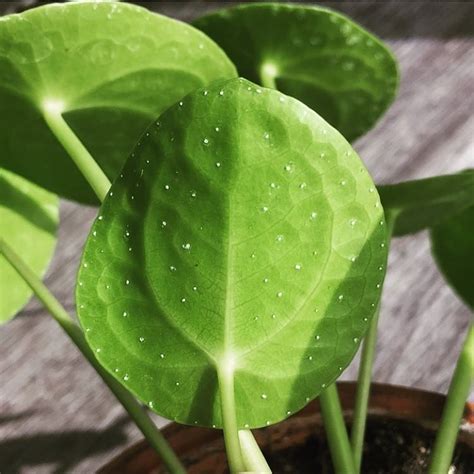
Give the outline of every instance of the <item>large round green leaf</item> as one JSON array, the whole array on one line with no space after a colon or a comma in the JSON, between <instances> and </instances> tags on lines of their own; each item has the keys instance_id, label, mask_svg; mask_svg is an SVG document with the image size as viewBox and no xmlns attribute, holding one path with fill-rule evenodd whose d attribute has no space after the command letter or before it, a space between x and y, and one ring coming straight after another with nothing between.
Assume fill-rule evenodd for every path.
<instances>
[{"instance_id":1,"label":"large round green leaf","mask_svg":"<svg viewBox=\"0 0 474 474\"><path fill-rule=\"evenodd\" d=\"M436 226L432 229L430 233L432 244L432 250L439 267L448 282L463 300L474 310L474 206L471 206L456 215Z\"/></svg>"},{"instance_id":2,"label":"large round green leaf","mask_svg":"<svg viewBox=\"0 0 474 474\"><path fill-rule=\"evenodd\" d=\"M398 82L397 64L392 54L382 42L346 17L333 11L319 7L272 3L244 5L218 11L196 20L194 24L217 42L235 63L241 75L268 87L274 87L302 101L322 116L349 140L353 140L369 130L383 113L394 98Z\"/></svg>"},{"instance_id":3,"label":"large round green leaf","mask_svg":"<svg viewBox=\"0 0 474 474\"><path fill-rule=\"evenodd\" d=\"M469 169L455 174L439 176L389 185L377 186L386 213L390 213L394 219L393 236L401 236L417 232L437 225L466 208L474 205L474 170Z\"/></svg>"},{"instance_id":4,"label":"large round green leaf","mask_svg":"<svg viewBox=\"0 0 474 474\"><path fill-rule=\"evenodd\" d=\"M90 344L102 364L142 400L164 416L186 423L221 426L221 412L217 372L234 369L237 418L241 426L260 426L277 421L298 410L336 378L352 358L379 299L386 261L386 232L381 205L372 180L356 154L342 136L307 106L274 90L264 89L242 79L235 79L192 94L165 112L143 137L103 205L85 247L77 287L78 313ZM229 387L220 380L222 391Z\"/></svg>"},{"instance_id":5,"label":"large round green leaf","mask_svg":"<svg viewBox=\"0 0 474 474\"><path fill-rule=\"evenodd\" d=\"M0 169L0 237L16 251L34 272L40 276L44 274L52 256L55 247L57 226L59 217L57 197L22 178L6 170ZM13 317L27 302L33 293L0 253L0 323L4 323Z\"/></svg>"},{"instance_id":6,"label":"large round green leaf","mask_svg":"<svg viewBox=\"0 0 474 474\"><path fill-rule=\"evenodd\" d=\"M219 47L201 32L188 25L153 13L134 5L105 2L84 2L46 5L20 14L0 18L0 115L3 121L0 131L1 165L60 195L86 203L95 203L97 198L46 125L42 111L49 106L60 107L65 118L111 180L115 178L138 137L156 116L184 95L217 79L235 77L235 68Z\"/></svg>"}]
</instances>

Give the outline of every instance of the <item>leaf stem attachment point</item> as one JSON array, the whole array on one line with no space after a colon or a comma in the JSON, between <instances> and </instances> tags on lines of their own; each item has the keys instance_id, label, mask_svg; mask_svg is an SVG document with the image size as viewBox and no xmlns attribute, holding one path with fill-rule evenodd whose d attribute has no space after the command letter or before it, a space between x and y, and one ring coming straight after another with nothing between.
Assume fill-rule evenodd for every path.
<instances>
[{"instance_id":1,"label":"leaf stem attachment point","mask_svg":"<svg viewBox=\"0 0 474 474\"><path fill-rule=\"evenodd\" d=\"M273 89L277 89L277 87L275 79L278 75L278 71L277 67L274 63L270 62L264 62L261 67L260 72L261 82L263 86L269 88Z\"/></svg>"},{"instance_id":2,"label":"leaf stem attachment point","mask_svg":"<svg viewBox=\"0 0 474 474\"><path fill-rule=\"evenodd\" d=\"M110 181L86 148L64 119L62 115L65 109L65 103L59 99L49 98L42 102L42 110L43 116L48 126L53 134L69 155L93 190L102 203L111 186Z\"/></svg>"}]
</instances>

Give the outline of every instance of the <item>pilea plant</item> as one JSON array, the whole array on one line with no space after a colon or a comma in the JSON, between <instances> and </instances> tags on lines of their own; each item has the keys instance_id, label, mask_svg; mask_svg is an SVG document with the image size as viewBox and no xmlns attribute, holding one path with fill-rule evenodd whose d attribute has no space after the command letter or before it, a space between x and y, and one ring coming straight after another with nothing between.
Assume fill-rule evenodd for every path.
<instances>
[{"instance_id":1,"label":"pilea plant","mask_svg":"<svg viewBox=\"0 0 474 474\"><path fill-rule=\"evenodd\" d=\"M0 110L10 118L11 127L0 130L1 217L10 231L0 239L2 289L13 297L0 305L0 319L11 317L27 300L26 282L97 370L173 473L185 470L132 394L150 409L175 421L223 429L230 468L232 472L270 470L249 430L279 422L319 395L335 471L359 473L379 307L390 237L430 228L434 254L446 277L468 304L473 305L467 262L473 255L474 172L379 187L385 215L375 185L349 142L370 129L394 98L398 80L395 58L380 41L342 15L323 8L276 4L253 4L230 9L196 20L195 28L130 5L111 2L80 2L64 5L49 5L0 20ZM40 280L52 252L57 221L57 198L49 192L84 203L103 203L84 249L76 290L77 310L86 337ZM432 472L447 472L463 407L473 376L473 337L471 328L454 377L433 457ZM350 444L333 382L349 363L366 333Z\"/></svg>"},{"instance_id":2,"label":"pilea plant","mask_svg":"<svg viewBox=\"0 0 474 474\"><path fill-rule=\"evenodd\" d=\"M194 25L206 33L218 43L233 61L241 75L269 88L275 88L302 101L315 110L351 141L368 131L376 122L394 98L398 82L397 65L391 53L381 41L343 15L323 8L279 4L257 3L219 11L195 20Z\"/></svg>"},{"instance_id":3,"label":"pilea plant","mask_svg":"<svg viewBox=\"0 0 474 474\"><path fill-rule=\"evenodd\" d=\"M188 92L211 81L236 76L234 66L220 49L204 34L185 24L132 5L109 2L81 2L64 5L53 4L31 10L19 15L9 15L3 18L0 29L0 112L9 118L9 126L0 131L1 154L0 165L64 197L84 203L97 203L107 192L110 179L114 179L143 129L164 110ZM28 141L23 138L24 130L28 130ZM89 153L93 154L94 160L89 159Z\"/></svg>"},{"instance_id":4,"label":"pilea plant","mask_svg":"<svg viewBox=\"0 0 474 474\"><path fill-rule=\"evenodd\" d=\"M239 459L238 429L269 425L297 411L333 381L352 358L378 301L385 268L386 254L384 215L371 179L348 143L314 112L296 100L239 78L194 92L162 115L146 132L104 202L85 249L78 280L77 300L79 316L100 362L119 376L130 390L162 415L180 422L224 428L232 468L238 471L246 470Z\"/></svg>"}]
</instances>

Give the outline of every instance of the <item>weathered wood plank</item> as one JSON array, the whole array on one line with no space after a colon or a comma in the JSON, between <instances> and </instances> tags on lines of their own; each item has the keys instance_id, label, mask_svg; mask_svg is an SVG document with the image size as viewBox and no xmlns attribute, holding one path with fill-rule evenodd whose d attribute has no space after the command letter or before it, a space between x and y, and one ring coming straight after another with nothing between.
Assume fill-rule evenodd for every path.
<instances>
[{"instance_id":1,"label":"weathered wood plank","mask_svg":"<svg viewBox=\"0 0 474 474\"><path fill-rule=\"evenodd\" d=\"M450 172L474 165L474 76L473 3L370 3L346 2L331 5L346 12L388 40L401 63L402 80L399 98L378 126L355 145L378 182L389 182ZM15 321L0 329L0 472L15 473L86 472L91 472L124 447L140 438L138 431L129 423L120 407L60 330L36 301L32 301ZM374 380L424 388L443 392L447 388L460 344L470 316L468 311L444 283L433 263L425 234L395 240L392 247L389 271L385 288ZM45 281L68 309L73 310L73 284L80 252L95 210L62 202L59 246ZM147 2L163 12L183 19L190 19L207 9L218 8L217 2ZM344 373L344 378L355 378L356 363ZM2 2L1 11L14 5Z\"/></svg>"}]
</instances>

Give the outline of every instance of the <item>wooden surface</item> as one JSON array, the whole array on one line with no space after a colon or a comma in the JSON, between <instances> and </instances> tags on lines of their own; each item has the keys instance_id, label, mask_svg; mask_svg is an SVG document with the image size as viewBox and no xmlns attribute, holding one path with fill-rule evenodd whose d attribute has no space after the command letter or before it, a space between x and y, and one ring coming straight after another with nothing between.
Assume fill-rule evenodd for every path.
<instances>
[{"instance_id":1,"label":"wooden surface","mask_svg":"<svg viewBox=\"0 0 474 474\"><path fill-rule=\"evenodd\" d=\"M388 41L400 62L402 78L398 99L375 129L355 144L377 182L384 183L451 172L474 166L474 42L473 37L474 3L353 2L332 4L371 29ZM3 474L64 472L91 473L125 447L142 438L136 428L128 421L124 412L64 334L36 301L31 301L15 320L0 329L0 470ZM444 283L433 263L425 233L397 240L392 245L389 269L385 287L375 372L375 381L406 385L442 392L446 391L461 342L470 317L469 312ZM46 279L48 285L69 310L73 311L73 284L81 248L96 210L63 201L61 208L61 224L57 251ZM207 2L146 3L160 11L186 20L218 5ZM356 362L343 374L345 379L355 379L356 367ZM0 13L19 4L1 2Z\"/></svg>"}]
</instances>

